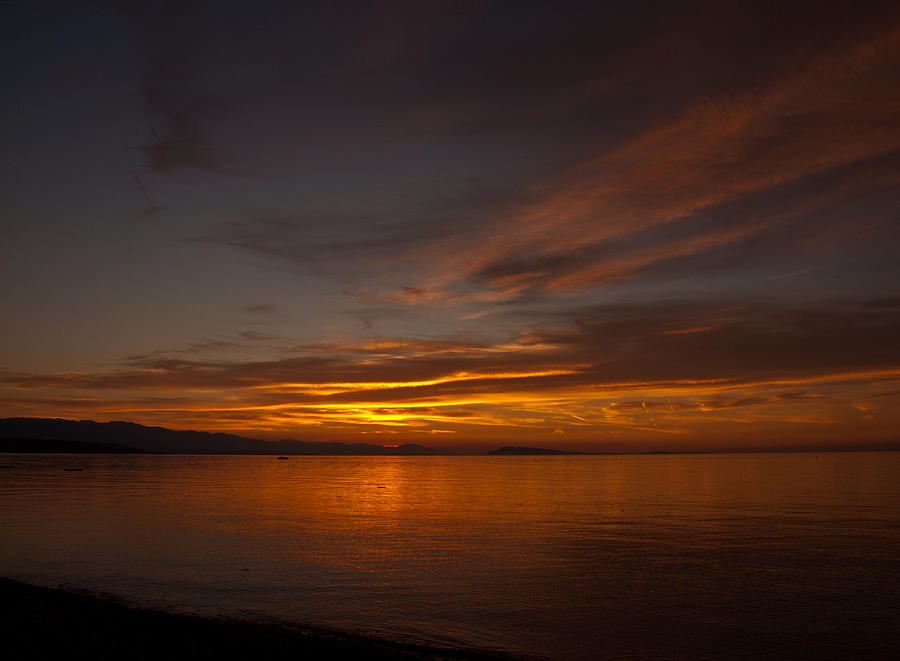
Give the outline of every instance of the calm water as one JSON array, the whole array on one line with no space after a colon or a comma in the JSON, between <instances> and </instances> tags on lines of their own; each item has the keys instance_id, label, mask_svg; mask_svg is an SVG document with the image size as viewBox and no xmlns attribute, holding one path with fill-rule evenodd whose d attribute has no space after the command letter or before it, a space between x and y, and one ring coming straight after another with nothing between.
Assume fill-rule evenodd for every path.
<instances>
[{"instance_id":1,"label":"calm water","mask_svg":"<svg viewBox=\"0 0 900 661\"><path fill-rule=\"evenodd\" d=\"M391 458L214 456L0 455L0 574L41 584L75 586L122 595L135 602L186 611L278 619L443 645L488 648L561 659L626 658L863 658L890 657L900 646L900 453L845 454Z\"/></svg>"}]
</instances>

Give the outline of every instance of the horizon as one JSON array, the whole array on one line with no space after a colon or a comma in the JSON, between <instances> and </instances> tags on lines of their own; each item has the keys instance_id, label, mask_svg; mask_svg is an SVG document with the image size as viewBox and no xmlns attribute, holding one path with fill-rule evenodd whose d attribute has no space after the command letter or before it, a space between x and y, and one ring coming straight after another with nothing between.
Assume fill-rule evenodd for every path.
<instances>
[{"instance_id":1,"label":"horizon","mask_svg":"<svg viewBox=\"0 0 900 661\"><path fill-rule=\"evenodd\" d=\"M640 448L626 448L618 450L587 450L557 446L549 448L541 445L510 445L496 446L472 444L435 448L427 444L428 439L423 439L421 443L410 441L399 444L381 444L350 440L344 441L312 441L295 438L268 438L249 436L236 432L223 432L144 425L124 420L99 421L93 420L75 420L60 418L0 418L0 424L12 420L64 422L73 423L136 425L150 429L158 429L168 432L200 433L213 435L224 434L261 442L262 444L284 442L333 444L349 446L359 444L382 448L397 448L407 446L423 447L452 455L464 455L475 456L491 454L500 450L530 450L558 452L577 455L642 455L665 454L701 454L812 453L849 452L900 452L900 441L877 444L862 444L795 446L783 445L767 447L714 447L703 449L689 449L667 450ZM0 440L70 440L61 438L50 439L44 436L4 436L0 428ZM251 450L227 450L224 454L257 454ZM115 442L129 446L129 438L124 437ZM142 452L172 454L168 451L140 450ZM188 454L217 454L210 450L202 452L191 452ZM290 448L281 448L280 452L291 455ZM60 452L56 450L35 450L39 452ZM79 437L79 441L92 441Z\"/></svg>"},{"instance_id":2,"label":"horizon","mask_svg":"<svg viewBox=\"0 0 900 661\"><path fill-rule=\"evenodd\" d=\"M381 3L348 7L287 3L270 13L243 8L160 5L128 8L2 4L3 81L11 100L0 128L7 151L0 186L4 206L1 292L6 320L0 327L0 416L112 421L260 438L467 449L525 446L580 452L736 452L900 449L900 86L900 10L892 3L757 3L752 6L611 2L560 7Z\"/></svg>"}]
</instances>

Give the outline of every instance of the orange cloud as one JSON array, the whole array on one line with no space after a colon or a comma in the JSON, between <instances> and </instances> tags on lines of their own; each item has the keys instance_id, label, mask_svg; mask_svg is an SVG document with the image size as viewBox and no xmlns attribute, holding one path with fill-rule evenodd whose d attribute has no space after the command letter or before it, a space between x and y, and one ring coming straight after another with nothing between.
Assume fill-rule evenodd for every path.
<instances>
[{"instance_id":1,"label":"orange cloud","mask_svg":"<svg viewBox=\"0 0 900 661\"><path fill-rule=\"evenodd\" d=\"M877 161L900 150L900 131L895 120L900 111L900 87L885 83L900 65L900 30L894 17L874 33L865 31L809 57L790 61L778 73L742 89L698 100L620 145L566 169L560 174L534 184L526 200L487 220L479 231L466 231L415 250L416 262L430 273L420 285L374 294L372 300L395 303L455 305L515 299L531 288L564 292L633 278L667 261L725 248L774 231L787 222L860 195L899 186L900 176L894 164ZM829 246L826 237L796 239L811 249L816 240L819 250L834 249L854 233L864 232L857 219L850 219ZM802 192L789 188L849 167L860 169ZM702 224L699 220L728 208L724 222ZM763 195L781 195L778 205L763 202ZM682 235L661 232L668 226L678 227Z\"/></svg>"},{"instance_id":2,"label":"orange cloud","mask_svg":"<svg viewBox=\"0 0 900 661\"><path fill-rule=\"evenodd\" d=\"M563 429L567 443L596 444L597 432L616 432L639 443L656 436L691 442L708 438L725 447L739 438L771 439L772 443L816 430L844 438L884 439L896 432L900 408L886 403L900 400L900 358L896 343L900 309L893 300L879 299L873 303L824 305L802 309L707 303L602 306L578 311L577 323L545 330L534 328L495 341L407 340L401 337L377 338L354 344L340 343L309 345L306 353L265 361L188 360L157 354L131 358L124 367L107 371L0 375L0 407L11 415L119 419L172 426L339 440L364 432L392 431L405 441L426 434L438 443L486 442L507 435L509 440L551 442Z\"/></svg>"}]
</instances>

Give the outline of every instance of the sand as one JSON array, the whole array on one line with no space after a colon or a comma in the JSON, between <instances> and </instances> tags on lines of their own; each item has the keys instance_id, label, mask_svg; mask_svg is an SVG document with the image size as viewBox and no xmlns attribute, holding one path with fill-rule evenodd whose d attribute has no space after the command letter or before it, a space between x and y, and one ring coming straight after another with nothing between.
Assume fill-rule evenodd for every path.
<instances>
[{"instance_id":1,"label":"sand","mask_svg":"<svg viewBox=\"0 0 900 661\"><path fill-rule=\"evenodd\" d=\"M39 587L0 577L0 656L5 659L68 659L77 658L129 660L152 659L284 659L425 659L430 660L475 659L510 660L510 656L472 650L453 650L403 644L378 639L300 627L178 614L129 606L113 598L85 593Z\"/></svg>"}]
</instances>

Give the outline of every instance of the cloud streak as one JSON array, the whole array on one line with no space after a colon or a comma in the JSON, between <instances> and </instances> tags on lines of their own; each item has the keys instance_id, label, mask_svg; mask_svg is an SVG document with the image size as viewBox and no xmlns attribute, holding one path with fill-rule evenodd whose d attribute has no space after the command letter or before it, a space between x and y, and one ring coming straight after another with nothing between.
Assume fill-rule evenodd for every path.
<instances>
[{"instance_id":1,"label":"cloud streak","mask_svg":"<svg viewBox=\"0 0 900 661\"><path fill-rule=\"evenodd\" d=\"M560 144L578 144L555 169L516 183L518 188L429 207L406 206L329 219L279 220L260 216L226 226L208 239L313 270L342 270L358 282L362 272L377 273L363 286L346 289L349 300L368 304L439 307L481 306L527 302L573 292L620 288L634 281L656 283L674 276L696 280L718 273L777 268L792 257L816 263L839 255L871 233L888 233L893 223L900 162L900 93L885 82L900 74L900 18L891 10L877 8L844 26L830 25L833 41L823 46L804 33L802 12L784 16L810 44L793 48L786 42L773 45L782 59L726 86L686 88L679 104L668 102L641 125L631 125L616 143L603 133L584 141L560 128L557 116L550 121ZM604 114L602 106L631 94L623 81L633 74L647 84L660 84L644 68L646 60L635 53L620 72L594 71L572 86L592 89L564 104L570 115ZM650 50L687 48L671 24L661 24L634 44L660 43ZM697 59L724 47L686 25L683 38L699 40ZM322 227L345 226L362 237L339 241ZM735 62L751 62L750 52L732 51ZM728 59L710 65L714 73L729 67ZM526 114L532 130L544 121ZM542 109L552 116L559 99ZM675 78L689 73L678 68Z\"/></svg>"},{"instance_id":2,"label":"cloud streak","mask_svg":"<svg viewBox=\"0 0 900 661\"><path fill-rule=\"evenodd\" d=\"M597 443L597 433L621 434L647 442L656 435L720 440L731 433L746 442L762 443L772 424L797 425L812 439L807 427L830 426L845 431L854 424L871 440L889 438L896 415L890 405L898 394L884 387L900 382L900 358L895 341L900 325L896 307L852 306L853 315L837 304L802 310L768 309L748 310L739 306L684 303L663 308L615 307L581 310L578 322L568 329L526 331L513 341L499 344L407 341L390 339L353 346L309 345L304 356L257 362L150 357L130 361L132 366L105 372L3 376L7 404L26 414L52 407L88 416L127 417L146 422L186 419L203 428L255 429L270 436L296 429L314 429L316 437L338 438L361 431L395 432L411 439L439 428L482 442L506 433L534 441L562 428L570 443Z\"/></svg>"},{"instance_id":3,"label":"cloud streak","mask_svg":"<svg viewBox=\"0 0 900 661\"><path fill-rule=\"evenodd\" d=\"M586 448L623 442L715 445L861 437L887 442L896 431L900 279L895 251L900 239L900 16L894 3L637 3L617 1L585 4L375 3L353 9L326 3L292 3L270 13L163 2L60 21L59 32L13 47L20 76L10 83L25 141L10 128L7 138L24 156L14 162L10 217L21 220L4 257L12 277L0 280L11 322L0 329L8 354L0 382L4 410L19 414L132 419L151 423L345 440L362 433L447 443L563 441ZM136 190L116 190L107 173L136 170L143 203L166 209L150 223L122 223ZM136 131L142 146L119 144Z\"/></svg>"},{"instance_id":4,"label":"cloud streak","mask_svg":"<svg viewBox=\"0 0 900 661\"><path fill-rule=\"evenodd\" d=\"M523 286L548 290L576 289L637 277L668 261L725 249L780 231L784 225L806 216L809 229L818 221L817 212L846 200L896 188L900 146L900 94L883 86L884 78L900 71L900 29L894 24L880 32L843 45L741 94L730 94L697 102L612 151L572 167L553 180L540 184L539 199L495 223L490 233L499 239L468 246L462 261L451 262L436 281L451 288L464 281L517 296Z\"/></svg>"}]
</instances>

